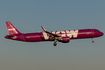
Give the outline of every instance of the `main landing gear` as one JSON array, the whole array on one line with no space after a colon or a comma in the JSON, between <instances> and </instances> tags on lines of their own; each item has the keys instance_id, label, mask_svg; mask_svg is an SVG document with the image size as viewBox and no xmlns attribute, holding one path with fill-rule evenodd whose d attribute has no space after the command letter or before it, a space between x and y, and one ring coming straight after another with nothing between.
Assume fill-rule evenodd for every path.
<instances>
[{"instance_id":1,"label":"main landing gear","mask_svg":"<svg viewBox=\"0 0 105 70\"><path fill-rule=\"evenodd\" d=\"M55 47L57 44L57 42L56 44L57 40L55 40L54 45Z\"/></svg>"},{"instance_id":2,"label":"main landing gear","mask_svg":"<svg viewBox=\"0 0 105 70\"><path fill-rule=\"evenodd\" d=\"M92 38L92 43L94 43L94 41L92 37L91 40Z\"/></svg>"}]
</instances>

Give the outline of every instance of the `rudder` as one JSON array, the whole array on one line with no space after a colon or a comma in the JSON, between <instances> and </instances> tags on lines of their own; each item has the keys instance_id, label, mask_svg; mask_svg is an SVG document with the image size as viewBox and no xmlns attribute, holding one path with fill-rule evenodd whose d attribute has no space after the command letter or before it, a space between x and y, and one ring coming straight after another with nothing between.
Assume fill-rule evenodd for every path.
<instances>
[{"instance_id":1,"label":"rudder","mask_svg":"<svg viewBox=\"0 0 105 70\"><path fill-rule=\"evenodd\" d=\"M9 35L20 34L22 34L9 22L5 22L6 24Z\"/></svg>"}]
</instances>

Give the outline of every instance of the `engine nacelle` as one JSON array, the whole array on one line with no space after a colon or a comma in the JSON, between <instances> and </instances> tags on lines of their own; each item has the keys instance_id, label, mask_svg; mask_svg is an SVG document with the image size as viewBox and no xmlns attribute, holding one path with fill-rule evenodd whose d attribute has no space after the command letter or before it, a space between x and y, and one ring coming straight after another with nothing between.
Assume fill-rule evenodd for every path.
<instances>
[{"instance_id":1,"label":"engine nacelle","mask_svg":"<svg viewBox=\"0 0 105 70\"><path fill-rule=\"evenodd\" d=\"M61 37L61 39L59 41L63 43L68 43L70 41L70 37Z\"/></svg>"}]
</instances>

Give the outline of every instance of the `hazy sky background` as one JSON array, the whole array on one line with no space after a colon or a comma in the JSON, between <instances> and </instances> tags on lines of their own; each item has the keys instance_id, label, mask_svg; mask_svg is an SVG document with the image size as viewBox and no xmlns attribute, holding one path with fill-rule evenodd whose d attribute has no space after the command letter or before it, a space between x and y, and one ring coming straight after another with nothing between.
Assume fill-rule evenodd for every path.
<instances>
[{"instance_id":1,"label":"hazy sky background","mask_svg":"<svg viewBox=\"0 0 105 70\"><path fill-rule=\"evenodd\" d=\"M105 70L105 36L100 37L94 39L95 43L91 43L91 39L70 40L70 43L65 44L58 42L57 46L55 47L53 46L53 42L36 42L32 43L15 41L11 40L4 39L4 35L8 35L8 32L5 25L5 21L10 21L19 31L24 33L33 32L37 32L42 31L41 26L40 28L41 25L45 27L48 31L67 30L77 29L94 28L98 29L104 33L105 33L105 0L0 0L0 70Z\"/></svg>"}]
</instances>

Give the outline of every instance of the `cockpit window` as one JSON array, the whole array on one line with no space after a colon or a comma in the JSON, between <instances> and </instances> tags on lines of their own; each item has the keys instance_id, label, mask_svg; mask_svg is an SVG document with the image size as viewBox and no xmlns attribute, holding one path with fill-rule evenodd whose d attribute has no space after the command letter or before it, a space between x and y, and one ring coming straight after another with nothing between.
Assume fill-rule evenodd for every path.
<instances>
[{"instance_id":1,"label":"cockpit window","mask_svg":"<svg viewBox=\"0 0 105 70\"><path fill-rule=\"evenodd\" d=\"M98 29L96 32L100 32Z\"/></svg>"}]
</instances>

